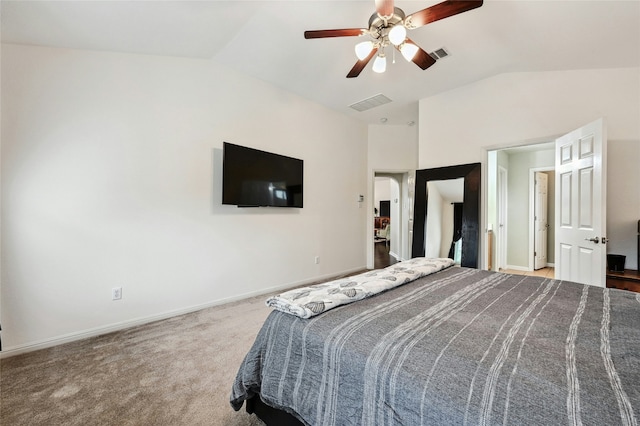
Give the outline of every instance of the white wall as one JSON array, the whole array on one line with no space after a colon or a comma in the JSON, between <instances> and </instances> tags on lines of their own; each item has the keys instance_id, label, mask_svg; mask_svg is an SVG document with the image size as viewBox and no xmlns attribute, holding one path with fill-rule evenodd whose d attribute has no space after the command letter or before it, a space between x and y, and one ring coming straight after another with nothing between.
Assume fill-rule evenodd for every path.
<instances>
[{"instance_id":1,"label":"white wall","mask_svg":"<svg viewBox=\"0 0 640 426\"><path fill-rule=\"evenodd\" d=\"M243 297L364 268L367 209L361 209L356 196L367 192L367 126L260 81L243 77L210 61L125 54L2 45L2 273L1 316L3 349L13 353ZM305 160L304 209L244 209L221 205L221 151L223 140ZM111 288L123 286L123 300L111 301Z\"/></svg>"},{"instance_id":2,"label":"white wall","mask_svg":"<svg viewBox=\"0 0 640 426\"><path fill-rule=\"evenodd\" d=\"M455 223L454 225L454 206L450 200L446 200L441 205L442 210L441 215L442 219L441 226L441 236L439 257L444 258L448 257L451 246L453 240Z\"/></svg>"},{"instance_id":3,"label":"white wall","mask_svg":"<svg viewBox=\"0 0 640 426\"><path fill-rule=\"evenodd\" d=\"M380 215L380 201L391 200L391 182L390 178L384 177L376 177L375 180L374 196L374 200L373 207L378 209L378 215Z\"/></svg>"},{"instance_id":4,"label":"white wall","mask_svg":"<svg viewBox=\"0 0 640 426\"><path fill-rule=\"evenodd\" d=\"M608 186L607 232L618 240L609 245L608 251L635 257L635 250L631 251L637 235L630 231L630 218L640 219L640 197L637 171L638 157L636 148L640 141L640 68L624 68L618 69L584 70L503 74L421 100L419 106L419 169L485 161L485 149L507 146L563 134L602 117L607 119L609 159L608 176L615 181L627 183L616 187ZM623 199L628 210L624 212L613 201ZM483 260L485 247L483 242L481 250Z\"/></svg>"},{"instance_id":5,"label":"white wall","mask_svg":"<svg viewBox=\"0 0 640 426\"><path fill-rule=\"evenodd\" d=\"M427 182L427 189L428 197L425 230L425 257L432 258L436 258L441 257L441 247L444 229L443 222L443 215L444 211L443 207L444 201L442 196L433 182Z\"/></svg>"},{"instance_id":6,"label":"white wall","mask_svg":"<svg viewBox=\"0 0 640 426\"><path fill-rule=\"evenodd\" d=\"M369 170L373 170L387 172L395 172L409 170L413 171L417 169L418 149L418 127L405 125L368 125L368 166Z\"/></svg>"},{"instance_id":7,"label":"white wall","mask_svg":"<svg viewBox=\"0 0 640 426\"><path fill-rule=\"evenodd\" d=\"M640 140L640 68L625 68L619 69L566 71L503 74L421 100L419 104L419 169L483 161L483 148L502 146L564 134L601 117L607 117L609 141Z\"/></svg>"}]
</instances>

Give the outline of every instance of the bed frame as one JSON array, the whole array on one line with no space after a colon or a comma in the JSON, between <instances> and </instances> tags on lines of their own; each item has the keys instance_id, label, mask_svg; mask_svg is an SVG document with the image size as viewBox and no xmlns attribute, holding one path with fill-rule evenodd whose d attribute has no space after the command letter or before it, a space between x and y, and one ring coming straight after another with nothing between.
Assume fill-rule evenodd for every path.
<instances>
[{"instance_id":1,"label":"bed frame","mask_svg":"<svg viewBox=\"0 0 640 426\"><path fill-rule=\"evenodd\" d=\"M287 412L274 408L263 402L259 395L255 395L246 401L246 411L250 414L254 414L268 426L305 426L299 420Z\"/></svg>"}]
</instances>

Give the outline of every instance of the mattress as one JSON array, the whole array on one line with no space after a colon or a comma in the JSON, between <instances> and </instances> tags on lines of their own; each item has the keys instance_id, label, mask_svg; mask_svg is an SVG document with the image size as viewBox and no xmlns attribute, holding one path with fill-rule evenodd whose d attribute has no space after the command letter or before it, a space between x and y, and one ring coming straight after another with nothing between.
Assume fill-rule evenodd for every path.
<instances>
[{"instance_id":1,"label":"mattress","mask_svg":"<svg viewBox=\"0 0 640 426\"><path fill-rule=\"evenodd\" d=\"M270 406L288 412L306 425L533 424L613 424L636 425L640 401L640 295L622 290L608 289L536 277L512 275L459 267L451 267L356 302L340 306L307 319L279 311L270 314L239 369L232 389L231 404L237 411L248 398L258 396Z\"/></svg>"}]
</instances>

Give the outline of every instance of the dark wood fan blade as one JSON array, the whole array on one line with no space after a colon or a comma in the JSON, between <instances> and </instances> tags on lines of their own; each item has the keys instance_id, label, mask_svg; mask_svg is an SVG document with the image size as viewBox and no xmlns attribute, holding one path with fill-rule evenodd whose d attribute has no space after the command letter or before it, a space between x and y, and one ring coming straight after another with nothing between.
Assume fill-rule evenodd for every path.
<instances>
[{"instance_id":1,"label":"dark wood fan blade","mask_svg":"<svg viewBox=\"0 0 640 426\"><path fill-rule=\"evenodd\" d=\"M358 76L370 61L376 54L378 50L378 48L374 48L368 56L362 60L357 61L353 68L350 71L347 75L347 78L353 78Z\"/></svg>"},{"instance_id":2,"label":"dark wood fan blade","mask_svg":"<svg viewBox=\"0 0 640 426\"><path fill-rule=\"evenodd\" d=\"M393 15L394 11L394 0L375 0L376 10L377 13L382 17L389 17Z\"/></svg>"},{"instance_id":3,"label":"dark wood fan blade","mask_svg":"<svg viewBox=\"0 0 640 426\"><path fill-rule=\"evenodd\" d=\"M482 6L484 0L447 0L443 2L409 15L405 20L405 22L408 28L417 28L432 22L462 13Z\"/></svg>"},{"instance_id":4,"label":"dark wood fan blade","mask_svg":"<svg viewBox=\"0 0 640 426\"><path fill-rule=\"evenodd\" d=\"M334 37L339 37L360 36L366 33L366 29L356 28L350 29L342 29L320 30L315 30L305 31L304 35L305 39L325 38Z\"/></svg>"},{"instance_id":5,"label":"dark wood fan blade","mask_svg":"<svg viewBox=\"0 0 640 426\"><path fill-rule=\"evenodd\" d=\"M412 60L415 64L419 66L423 71L436 63L436 60L414 42L411 39L407 38L406 42L414 45L419 48Z\"/></svg>"}]
</instances>

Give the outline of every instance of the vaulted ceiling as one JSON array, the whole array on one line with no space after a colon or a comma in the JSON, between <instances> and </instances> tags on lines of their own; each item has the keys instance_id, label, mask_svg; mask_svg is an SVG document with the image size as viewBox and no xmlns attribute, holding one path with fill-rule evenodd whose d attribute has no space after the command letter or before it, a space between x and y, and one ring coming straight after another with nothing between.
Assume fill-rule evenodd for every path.
<instances>
[{"instance_id":1,"label":"vaulted ceiling","mask_svg":"<svg viewBox=\"0 0 640 426\"><path fill-rule=\"evenodd\" d=\"M1 35L3 43L12 43L196 58L215 61L238 72L263 80L333 109L370 123L379 123L384 116L389 124L401 124L417 120L419 99L502 73L628 67L640 67L640 1L518 0L486 0L480 8L411 30L408 36L429 53L444 46L451 54L424 71L398 54L383 74L372 73L371 64L355 79L344 78L356 61L354 46L361 38L350 37L304 40L304 30L343 28L365 28L375 8L373 0L334 1L326 0L250 1L2 1L1 5ZM377 94L384 94L393 102L362 112L354 111L349 105ZM394 3L408 14L438 3L438 1L398 1Z\"/></svg>"}]
</instances>

